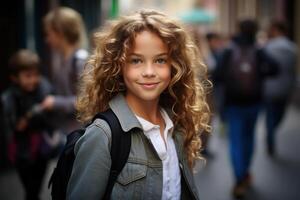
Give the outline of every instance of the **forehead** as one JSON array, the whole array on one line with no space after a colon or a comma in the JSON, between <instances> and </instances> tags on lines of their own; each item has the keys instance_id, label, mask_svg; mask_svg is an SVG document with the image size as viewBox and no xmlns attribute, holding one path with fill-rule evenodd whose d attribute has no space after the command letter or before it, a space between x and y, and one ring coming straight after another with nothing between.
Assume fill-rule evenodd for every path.
<instances>
[{"instance_id":1,"label":"forehead","mask_svg":"<svg viewBox=\"0 0 300 200\"><path fill-rule=\"evenodd\" d=\"M133 42L133 43L132 53L144 54L148 55L149 54L155 54L168 53L168 48L166 44L164 42L157 34L147 30L145 30L137 34Z\"/></svg>"}]
</instances>

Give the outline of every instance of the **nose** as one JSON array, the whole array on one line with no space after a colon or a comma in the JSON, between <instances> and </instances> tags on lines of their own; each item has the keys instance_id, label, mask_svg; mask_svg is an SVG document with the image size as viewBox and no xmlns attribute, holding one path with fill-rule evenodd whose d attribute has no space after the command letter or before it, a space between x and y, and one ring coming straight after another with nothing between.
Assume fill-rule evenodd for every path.
<instances>
[{"instance_id":1,"label":"nose","mask_svg":"<svg viewBox=\"0 0 300 200\"><path fill-rule=\"evenodd\" d=\"M143 68L142 76L147 77L154 77L156 73L155 70L154 66L153 66L152 62L147 62L145 65L144 70Z\"/></svg>"}]
</instances>

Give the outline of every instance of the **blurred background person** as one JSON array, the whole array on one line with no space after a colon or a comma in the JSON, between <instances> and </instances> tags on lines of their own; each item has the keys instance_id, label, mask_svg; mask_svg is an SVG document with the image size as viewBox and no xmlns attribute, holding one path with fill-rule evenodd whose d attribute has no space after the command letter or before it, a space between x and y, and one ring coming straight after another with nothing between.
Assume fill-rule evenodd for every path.
<instances>
[{"instance_id":1,"label":"blurred background person","mask_svg":"<svg viewBox=\"0 0 300 200\"><path fill-rule=\"evenodd\" d=\"M267 77L264 83L264 96L266 116L266 126L267 132L266 145L268 154L271 156L275 153L276 146L275 143L275 133L283 118L288 104L294 88L296 83L297 48L295 43L294 43L287 38L287 28L286 23L277 20L273 20L268 30L269 40L265 47L266 52L275 60L277 61L279 69L277 75L272 77Z\"/></svg>"},{"instance_id":2,"label":"blurred background person","mask_svg":"<svg viewBox=\"0 0 300 200\"><path fill-rule=\"evenodd\" d=\"M60 131L66 134L78 127L79 125L75 118L75 98L78 79L83 69L88 53L85 49L82 48L86 36L83 21L81 15L76 11L70 8L64 7L58 7L47 14L44 18L44 26L46 37L46 41L55 53L57 59L53 60L50 75L55 94L47 97L42 103L43 108L50 111L53 111L53 117L54 123Z\"/></svg>"},{"instance_id":3,"label":"blurred background person","mask_svg":"<svg viewBox=\"0 0 300 200\"><path fill-rule=\"evenodd\" d=\"M207 63L211 71L215 71L216 66L217 68L217 64L218 62L220 57L220 53L223 47L223 40L221 35L215 32L209 32L206 34L206 38L208 45L210 53L208 60L207 58ZM214 78L211 79L214 80Z\"/></svg>"},{"instance_id":4,"label":"blurred background person","mask_svg":"<svg viewBox=\"0 0 300 200\"><path fill-rule=\"evenodd\" d=\"M207 63L211 80L213 83L213 103L212 108L215 115L219 116L220 122L221 123L225 122L224 121L224 93L222 85L217 80L217 67L220 67L220 60L222 53L224 49L224 39L222 35L216 32L209 32L205 35L207 40L210 53L207 59Z\"/></svg>"},{"instance_id":5,"label":"blurred background person","mask_svg":"<svg viewBox=\"0 0 300 200\"><path fill-rule=\"evenodd\" d=\"M40 61L38 55L28 50L23 49L16 52L10 59L11 75L13 85L1 94L1 103L3 106L3 112L0 114L4 122L1 129L6 138L8 146L8 157L11 162L16 168L18 174L25 191L26 199L31 200L39 199L39 195L43 179L51 152L51 150L47 144L46 140L51 134L51 128L47 123L47 115L42 111L41 103L47 95L51 94L51 88L49 83L40 75L39 68Z\"/></svg>"},{"instance_id":6,"label":"blurred background person","mask_svg":"<svg viewBox=\"0 0 300 200\"><path fill-rule=\"evenodd\" d=\"M256 46L256 33L258 28L257 23L253 20L247 19L241 21L239 24L239 33L235 36L234 36L232 41L223 53L220 59L220 67L218 67L217 77L222 83L224 87L225 109L225 117L228 127L230 154L235 180L235 184L232 191L232 195L236 198L243 198L251 182L250 167L252 157L254 148L254 134L256 121L259 113L262 101L262 81L265 76L275 74L277 67L275 62L263 51Z\"/></svg>"},{"instance_id":7,"label":"blurred background person","mask_svg":"<svg viewBox=\"0 0 300 200\"><path fill-rule=\"evenodd\" d=\"M204 60L207 66L210 81L213 83L213 87L208 95L208 99L210 109L212 110L213 115L211 119L211 124L213 125L220 112L222 103L222 94L220 89L222 88L217 86L215 78L216 69L218 65L220 54L223 47L223 43L221 35L215 32L209 32L203 37L203 39L198 41L200 48L201 46L202 53L204 57ZM213 156L212 152L210 151L208 146L209 144L209 138L212 136L208 133L205 133L201 135L203 143L203 146L202 155L206 157L207 158L212 158Z\"/></svg>"}]
</instances>

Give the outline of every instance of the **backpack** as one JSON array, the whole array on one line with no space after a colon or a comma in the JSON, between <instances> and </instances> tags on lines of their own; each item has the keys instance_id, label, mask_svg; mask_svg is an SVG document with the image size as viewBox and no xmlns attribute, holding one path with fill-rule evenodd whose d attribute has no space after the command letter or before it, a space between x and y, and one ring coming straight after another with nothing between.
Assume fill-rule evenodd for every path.
<instances>
[{"instance_id":1,"label":"backpack","mask_svg":"<svg viewBox=\"0 0 300 200\"><path fill-rule=\"evenodd\" d=\"M243 47L233 44L231 48L227 50L227 60L225 74L225 83L226 91L233 96L241 98L251 98L256 96L260 93L261 87L259 79L259 72L257 58L257 46Z\"/></svg>"},{"instance_id":2,"label":"backpack","mask_svg":"<svg viewBox=\"0 0 300 200\"><path fill-rule=\"evenodd\" d=\"M105 120L109 124L112 134L111 150L110 151L112 162L108 182L106 187L106 191L103 199L109 199L115 182L119 174L123 168L127 161L129 155L131 144L131 136L129 132L125 134L122 130L118 119L110 108L107 111L98 113L94 117L92 121L99 118ZM49 181L48 188L52 185L51 195L53 200L62 200L66 199L66 193L68 182L70 178L75 157L74 150L75 145L78 140L85 132L85 127L74 131L67 135L67 141L63 150L59 158L56 166Z\"/></svg>"}]
</instances>

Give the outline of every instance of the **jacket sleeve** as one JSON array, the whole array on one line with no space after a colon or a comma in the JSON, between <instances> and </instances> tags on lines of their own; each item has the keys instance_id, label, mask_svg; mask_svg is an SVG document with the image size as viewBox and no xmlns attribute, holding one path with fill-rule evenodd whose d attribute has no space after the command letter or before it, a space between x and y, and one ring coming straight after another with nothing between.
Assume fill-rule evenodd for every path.
<instances>
[{"instance_id":1,"label":"jacket sleeve","mask_svg":"<svg viewBox=\"0 0 300 200\"><path fill-rule=\"evenodd\" d=\"M108 181L111 163L110 150L110 144L111 132L108 124L104 120L97 119L92 125L88 127L85 133L78 141L75 146L74 152L76 156L75 157L72 173L69 182L67 189L67 199L75 200L98 199L102 199L105 192L107 181Z\"/></svg>"},{"instance_id":2,"label":"jacket sleeve","mask_svg":"<svg viewBox=\"0 0 300 200\"><path fill-rule=\"evenodd\" d=\"M6 141L5 140L6 143L9 142L12 137L16 127L17 119L14 103L15 102L12 96L12 92L8 90L1 94L1 110L0 116L1 120L1 126L0 131Z\"/></svg>"},{"instance_id":3,"label":"jacket sleeve","mask_svg":"<svg viewBox=\"0 0 300 200\"><path fill-rule=\"evenodd\" d=\"M83 71L88 55L87 51L80 49L75 54L73 60L74 58L74 63L72 63L72 76L70 76L70 80L73 84L71 88L73 94L71 95L65 96L59 95L55 95L54 106L55 110L62 110L66 113L74 113L75 111L75 104L77 88L78 82Z\"/></svg>"},{"instance_id":4,"label":"jacket sleeve","mask_svg":"<svg viewBox=\"0 0 300 200\"><path fill-rule=\"evenodd\" d=\"M271 76L275 76L278 74L279 70L279 65L273 57L270 54L269 55L265 49L259 49L257 53L258 59L258 63L260 67L259 69L262 77Z\"/></svg>"},{"instance_id":5,"label":"jacket sleeve","mask_svg":"<svg viewBox=\"0 0 300 200\"><path fill-rule=\"evenodd\" d=\"M66 113L71 113L75 112L75 102L76 98L74 94L74 96L61 96L55 95L54 106L55 110L62 110Z\"/></svg>"}]
</instances>

